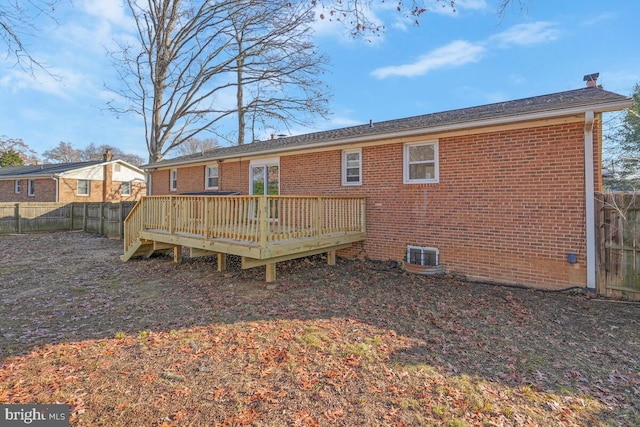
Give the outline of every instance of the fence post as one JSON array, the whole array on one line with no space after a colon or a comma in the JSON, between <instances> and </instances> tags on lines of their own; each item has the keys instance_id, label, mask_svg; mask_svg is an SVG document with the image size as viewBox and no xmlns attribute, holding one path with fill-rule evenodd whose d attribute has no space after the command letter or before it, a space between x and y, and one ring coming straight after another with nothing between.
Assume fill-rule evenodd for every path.
<instances>
[{"instance_id":1,"label":"fence post","mask_svg":"<svg viewBox=\"0 0 640 427\"><path fill-rule=\"evenodd\" d=\"M105 218L104 211L105 203L109 203L107 202L102 202L98 205L100 206L99 213L99 235L104 236L104 231L105 227L104 226Z\"/></svg>"},{"instance_id":2,"label":"fence post","mask_svg":"<svg viewBox=\"0 0 640 427\"><path fill-rule=\"evenodd\" d=\"M123 239L124 237L124 208L122 199L119 203L118 218L119 218L118 229L118 235L119 239Z\"/></svg>"},{"instance_id":3,"label":"fence post","mask_svg":"<svg viewBox=\"0 0 640 427\"><path fill-rule=\"evenodd\" d=\"M21 234L22 230L22 216L20 210L20 203L17 203L16 206L16 223L17 233L20 234Z\"/></svg>"},{"instance_id":4,"label":"fence post","mask_svg":"<svg viewBox=\"0 0 640 427\"><path fill-rule=\"evenodd\" d=\"M84 232L87 232L87 225L88 209L88 205L85 201L85 203L83 203L83 226L82 228Z\"/></svg>"}]
</instances>

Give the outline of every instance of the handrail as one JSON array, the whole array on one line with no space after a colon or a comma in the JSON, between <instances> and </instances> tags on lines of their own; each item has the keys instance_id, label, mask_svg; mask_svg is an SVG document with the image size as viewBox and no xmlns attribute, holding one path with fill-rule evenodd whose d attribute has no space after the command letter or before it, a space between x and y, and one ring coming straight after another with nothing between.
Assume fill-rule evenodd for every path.
<instances>
[{"instance_id":1,"label":"handrail","mask_svg":"<svg viewBox=\"0 0 640 427\"><path fill-rule=\"evenodd\" d=\"M123 241L125 254L133 244L137 238L139 232L142 228L142 221L143 217L141 213L142 209L142 199L136 203L127 216L124 221L123 226Z\"/></svg>"},{"instance_id":2,"label":"handrail","mask_svg":"<svg viewBox=\"0 0 640 427\"><path fill-rule=\"evenodd\" d=\"M364 197L326 196L145 196L138 202L125 221L125 251L133 244L140 231L147 230L159 231L171 234L183 234L206 239L227 239L254 244L262 248L269 244L293 239L308 238L320 239L329 235L336 235L357 232L365 232Z\"/></svg>"}]
</instances>

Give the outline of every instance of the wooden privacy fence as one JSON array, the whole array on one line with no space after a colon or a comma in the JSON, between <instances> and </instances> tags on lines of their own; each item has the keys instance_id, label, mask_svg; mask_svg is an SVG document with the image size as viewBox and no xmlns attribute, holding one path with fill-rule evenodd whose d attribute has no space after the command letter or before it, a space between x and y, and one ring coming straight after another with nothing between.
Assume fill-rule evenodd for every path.
<instances>
[{"instance_id":1,"label":"wooden privacy fence","mask_svg":"<svg viewBox=\"0 0 640 427\"><path fill-rule=\"evenodd\" d=\"M104 202L92 202L56 203L48 202L38 203L30 202L28 203L0 203L0 234L41 232L73 230L81 230L109 237L123 238L124 230L124 220L137 202L122 202L118 203Z\"/></svg>"},{"instance_id":2,"label":"wooden privacy fence","mask_svg":"<svg viewBox=\"0 0 640 427\"><path fill-rule=\"evenodd\" d=\"M596 193L597 239L597 291L599 295L636 301L640 301L640 193L624 194Z\"/></svg>"}]
</instances>

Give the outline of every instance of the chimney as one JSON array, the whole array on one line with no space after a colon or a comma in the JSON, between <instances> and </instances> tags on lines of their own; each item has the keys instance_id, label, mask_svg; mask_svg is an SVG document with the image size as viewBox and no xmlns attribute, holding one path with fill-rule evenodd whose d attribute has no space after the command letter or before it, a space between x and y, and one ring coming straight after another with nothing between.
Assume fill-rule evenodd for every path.
<instances>
[{"instance_id":1,"label":"chimney","mask_svg":"<svg viewBox=\"0 0 640 427\"><path fill-rule=\"evenodd\" d=\"M595 73L593 74L585 75L582 80L586 82L587 87L597 87L597 80L599 76L599 73Z\"/></svg>"},{"instance_id":2,"label":"chimney","mask_svg":"<svg viewBox=\"0 0 640 427\"><path fill-rule=\"evenodd\" d=\"M108 162L112 160L113 156L110 149L107 149L103 155L103 161Z\"/></svg>"}]
</instances>

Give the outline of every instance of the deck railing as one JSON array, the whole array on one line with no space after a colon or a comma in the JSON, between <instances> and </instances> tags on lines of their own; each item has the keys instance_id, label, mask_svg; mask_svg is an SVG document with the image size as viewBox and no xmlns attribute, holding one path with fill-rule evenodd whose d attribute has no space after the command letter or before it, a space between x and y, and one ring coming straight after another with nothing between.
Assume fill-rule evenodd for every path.
<instances>
[{"instance_id":1,"label":"deck railing","mask_svg":"<svg viewBox=\"0 0 640 427\"><path fill-rule=\"evenodd\" d=\"M365 232L365 201L364 197L316 196L150 196L142 198L125 221L125 252L135 240L139 231L145 230L188 235L205 239L227 239L255 244L263 248L269 244L293 239L312 238L321 238L342 233Z\"/></svg>"}]
</instances>

